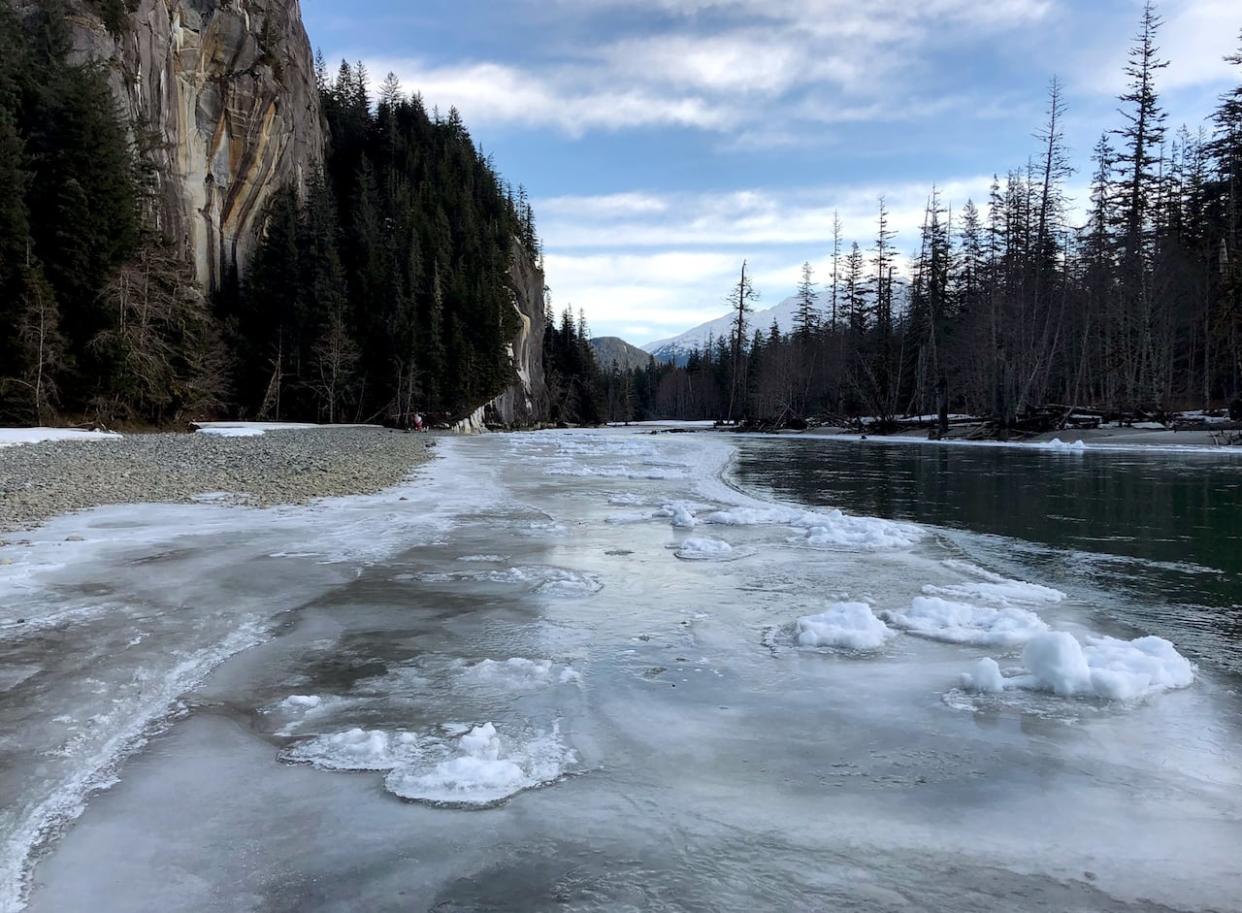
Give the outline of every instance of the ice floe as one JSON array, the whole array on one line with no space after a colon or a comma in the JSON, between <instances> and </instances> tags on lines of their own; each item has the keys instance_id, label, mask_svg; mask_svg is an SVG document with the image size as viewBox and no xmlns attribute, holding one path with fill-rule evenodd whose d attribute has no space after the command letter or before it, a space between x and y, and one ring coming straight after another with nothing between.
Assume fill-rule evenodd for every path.
<instances>
[{"instance_id":1,"label":"ice floe","mask_svg":"<svg viewBox=\"0 0 1242 913\"><path fill-rule=\"evenodd\" d=\"M490 722L474 728L458 739L455 746L423 758L413 764L393 769L386 779L386 788L393 794L405 799L439 805L470 808L483 808L495 805L523 791L553 783L562 778L568 767L577 761L576 753L562 741L558 724L548 732L534 735L525 740L503 737Z\"/></svg>"},{"instance_id":2,"label":"ice floe","mask_svg":"<svg viewBox=\"0 0 1242 913\"><path fill-rule=\"evenodd\" d=\"M1048 630L1048 626L1036 613L1010 606L988 607L947 600L936 596L921 596L914 599L909 609L885 611L882 615L889 623L909 633L929 638L953 643L989 646L1017 646Z\"/></svg>"},{"instance_id":3,"label":"ice floe","mask_svg":"<svg viewBox=\"0 0 1242 913\"><path fill-rule=\"evenodd\" d=\"M834 603L825 612L797 619L797 644L806 647L834 647L860 651L876 649L897 634L876 616L868 604L855 602Z\"/></svg>"},{"instance_id":4,"label":"ice floe","mask_svg":"<svg viewBox=\"0 0 1242 913\"><path fill-rule=\"evenodd\" d=\"M819 512L777 507L766 508L741 506L711 512L700 518L704 523L731 526L777 526L804 530L803 534L790 541L799 544L819 548L841 547L874 550L910 547L923 538L924 534L920 528L910 524L870 517L848 516L837 510Z\"/></svg>"}]
</instances>

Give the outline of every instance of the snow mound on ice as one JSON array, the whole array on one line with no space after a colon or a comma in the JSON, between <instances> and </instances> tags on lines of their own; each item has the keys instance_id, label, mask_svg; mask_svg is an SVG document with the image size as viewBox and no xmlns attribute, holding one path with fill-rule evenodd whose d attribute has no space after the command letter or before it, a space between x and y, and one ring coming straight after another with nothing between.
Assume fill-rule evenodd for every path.
<instances>
[{"instance_id":1,"label":"snow mound on ice","mask_svg":"<svg viewBox=\"0 0 1242 913\"><path fill-rule=\"evenodd\" d=\"M419 757L423 750L417 735L404 731L392 732L355 728L350 730L318 736L290 747L282 756L287 761L310 764L317 769L335 771L388 771L408 763Z\"/></svg>"},{"instance_id":2,"label":"snow mound on ice","mask_svg":"<svg viewBox=\"0 0 1242 913\"><path fill-rule=\"evenodd\" d=\"M664 505L652 514L653 518L670 520L672 526L676 528L691 529L698 525L698 521L687 504L683 502L672 502Z\"/></svg>"},{"instance_id":3,"label":"snow mound on ice","mask_svg":"<svg viewBox=\"0 0 1242 913\"><path fill-rule=\"evenodd\" d=\"M805 530L803 536L795 537L791 542L817 548L840 547L874 550L911 547L924 537L922 530L910 524L869 517L848 516L837 510L822 512L782 508L735 507L709 513L700 520L709 524L736 526L781 526Z\"/></svg>"},{"instance_id":4,"label":"snow mound on ice","mask_svg":"<svg viewBox=\"0 0 1242 913\"><path fill-rule=\"evenodd\" d=\"M722 540L711 538L694 537L683 540L674 553L676 557L685 560L718 560L735 557L735 550L730 544Z\"/></svg>"},{"instance_id":5,"label":"snow mound on ice","mask_svg":"<svg viewBox=\"0 0 1242 913\"><path fill-rule=\"evenodd\" d=\"M487 554L469 555L458 557L457 560L462 562L479 563L502 563L507 560L507 556Z\"/></svg>"},{"instance_id":6,"label":"snow mound on ice","mask_svg":"<svg viewBox=\"0 0 1242 913\"><path fill-rule=\"evenodd\" d=\"M1003 691L1005 686L1005 680L996 661L990 658L982 658L974 667L972 672L962 674L960 680L961 687L966 690L981 693L999 693Z\"/></svg>"},{"instance_id":7,"label":"snow mound on ice","mask_svg":"<svg viewBox=\"0 0 1242 913\"><path fill-rule=\"evenodd\" d=\"M463 675L466 679L485 683L502 685L507 688L527 689L540 687L549 683L553 666L551 660L534 660L518 657L500 661L486 659L466 667Z\"/></svg>"},{"instance_id":8,"label":"snow mound on ice","mask_svg":"<svg viewBox=\"0 0 1242 913\"><path fill-rule=\"evenodd\" d=\"M502 739L495 726L489 722L473 729L459 738L449 756L392 770L386 780L386 789L402 798L438 805L477 808L493 806L525 790L553 783L563 776L567 767L577 761L576 754L561 741L558 724L550 732L534 736L524 742Z\"/></svg>"},{"instance_id":9,"label":"snow mound on ice","mask_svg":"<svg viewBox=\"0 0 1242 913\"><path fill-rule=\"evenodd\" d=\"M897 634L875 615L870 606L863 603L835 603L824 612L817 615L800 618L797 622L797 642L802 647L836 647L859 651L876 649Z\"/></svg>"},{"instance_id":10,"label":"snow mound on ice","mask_svg":"<svg viewBox=\"0 0 1242 913\"><path fill-rule=\"evenodd\" d=\"M1089 637L1085 646L1068 632L1051 632L1032 639L1022 654L1028 674L1006 679L1006 686L1053 692L1059 696L1093 696L1116 700L1131 700L1172 689L1185 688L1194 682L1195 666L1178 652L1170 641L1152 635L1128 641L1107 637Z\"/></svg>"},{"instance_id":11,"label":"snow mound on ice","mask_svg":"<svg viewBox=\"0 0 1242 913\"><path fill-rule=\"evenodd\" d=\"M992 646L1013 646L1024 643L1048 630L1048 626L1038 615L1026 610L1007 606L999 608L983 607L946 600L932 595L914 598L909 610L903 611L889 611L883 614L888 622L912 634L953 643Z\"/></svg>"}]
</instances>

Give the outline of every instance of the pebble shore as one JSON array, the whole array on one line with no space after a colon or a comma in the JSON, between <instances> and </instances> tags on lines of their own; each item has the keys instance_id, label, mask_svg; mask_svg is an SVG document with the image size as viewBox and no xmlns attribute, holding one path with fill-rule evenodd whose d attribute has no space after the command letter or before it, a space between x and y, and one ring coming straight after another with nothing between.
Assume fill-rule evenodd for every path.
<instances>
[{"instance_id":1,"label":"pebble shore","mask_svg":"<svg viewBox=\"0 0 1242 913\"><path fill-rule=\"evenodd\" d=\"M318 498L372 493L397 484L430 456L434 442L428 436L377 428L323 428L272 431L261 436L232 438L203 434L134 434L98 441L47 442L0 449L0 533L29 528L53 516L112 503L189 502L208 493L226 493L244 503L260 506L306 502Z\"/></svg>"}]
</instances>

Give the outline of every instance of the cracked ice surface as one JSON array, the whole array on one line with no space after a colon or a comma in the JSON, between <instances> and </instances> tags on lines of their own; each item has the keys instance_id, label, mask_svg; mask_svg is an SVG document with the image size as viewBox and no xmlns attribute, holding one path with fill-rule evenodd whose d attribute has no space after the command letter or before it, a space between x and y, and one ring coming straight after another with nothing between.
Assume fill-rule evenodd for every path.
<instances>
[{"instance_id":1,"label":"cracked ice surface","mask_svg":"<svg viewBox=\"0 0 1242 913\"><path fill-rule=\"evenodd\" d=\"M951 549L931 529L759 499L733 485L727 464L745 439L707 434L652 436L618 429L445 440L441 458L401 492L269 512L214 505L107 509L59 521L1 553L0 582L13 597L0 608L1 840L0 910L74 911L740 910L1239 910L1237 847L1242 841L1240 701L1229 682L1132 630L1100 626L1093 592L1064 592L1033 565L1022 581L995 573L957 537Z\"/></svg>"}]
</instances>

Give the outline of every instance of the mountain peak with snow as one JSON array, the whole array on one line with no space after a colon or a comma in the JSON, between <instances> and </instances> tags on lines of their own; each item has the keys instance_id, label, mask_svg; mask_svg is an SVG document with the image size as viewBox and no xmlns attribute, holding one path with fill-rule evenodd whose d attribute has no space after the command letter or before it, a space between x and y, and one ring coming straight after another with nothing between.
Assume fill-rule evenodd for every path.
<instances>
[{"instance_id":1,"label":"mountain peak with snow","mask_svg":"<svg viewBox=\"0 0 1242 913\"><path fill-rule=\"evenodd\" d=\"M646 344L643 348L657 360L683 366L693 351L707 349L717 338L730 338L735 314L731 312L697 326L677 336ZM767 331L774 319L783 334L792 332L799 302L797 296L792 296L769 308L754 311L748 318L751 336L756 329Z\"/></svg>"}]
</instances>

